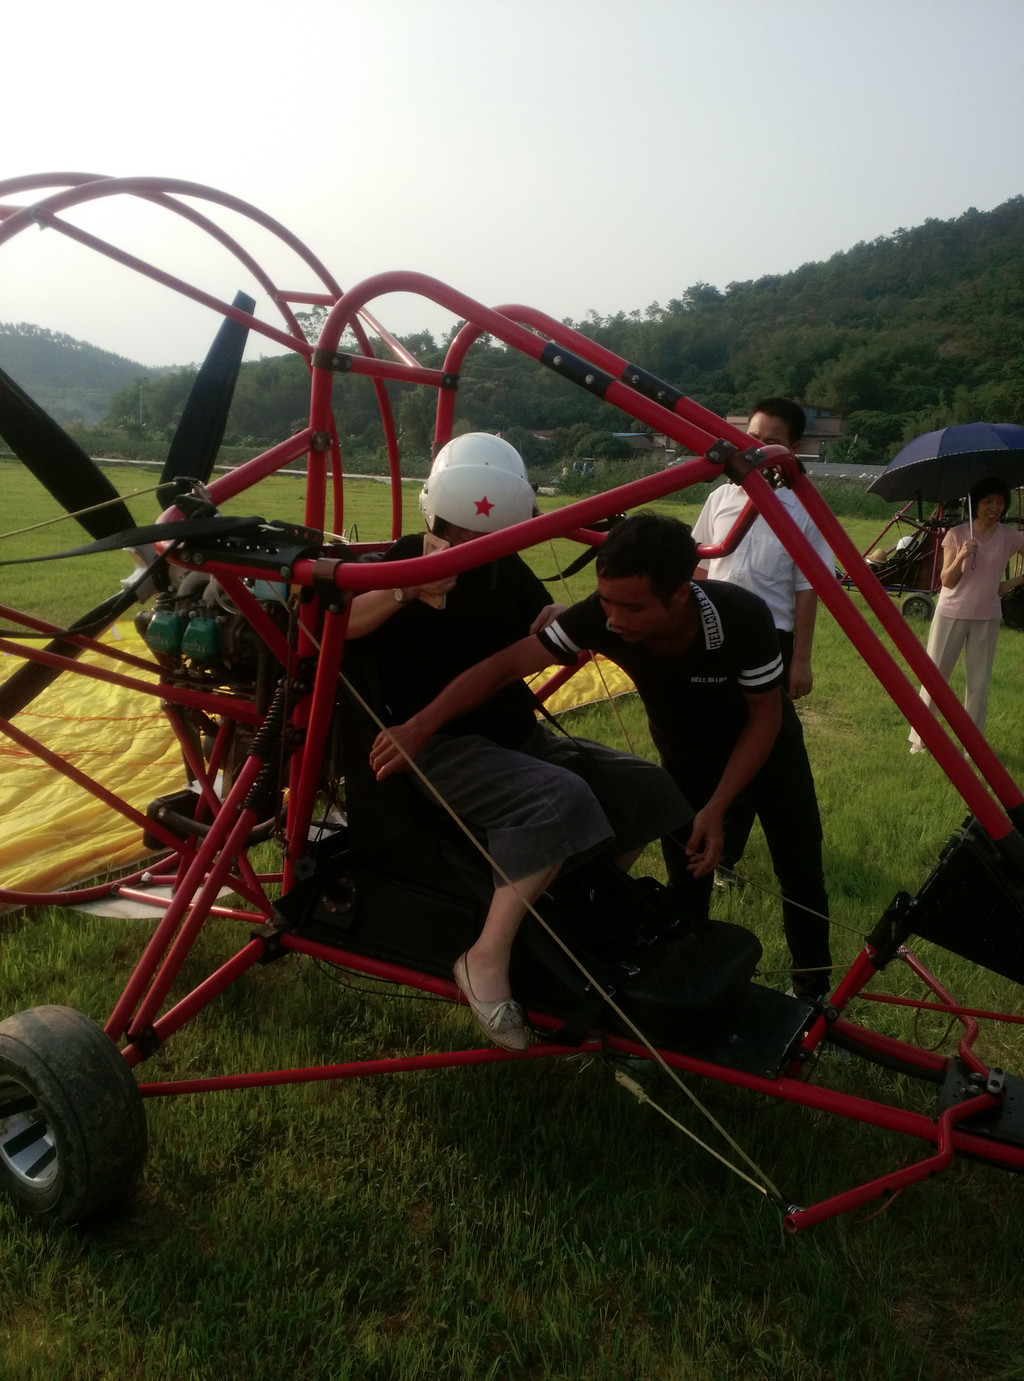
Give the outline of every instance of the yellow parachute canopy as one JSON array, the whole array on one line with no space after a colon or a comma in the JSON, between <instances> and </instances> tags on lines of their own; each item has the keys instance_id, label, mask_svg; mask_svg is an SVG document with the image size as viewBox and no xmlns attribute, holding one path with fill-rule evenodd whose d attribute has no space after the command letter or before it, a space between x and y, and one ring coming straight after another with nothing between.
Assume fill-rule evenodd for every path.
<instances>
[{"instance_id":1,"label":"yellow parachute canopy","mask_svg":"<svg viewBox=\"0 0 1024 1381\"><path fill-rule=\"evenodd\" d=\"M0 840L0 888L49 892L123 867L146 856L139 827L6 737L0 735L0 816L6 824ZM141 812L154 797L185 785L184 769L176 741L157 698L71 673L64 673L15 718L15 726ZM105 639L138 656L148 657L148 650L130 624L115 625ZM86 652L81 659L125 672L124 664ZM10 675L20 663L15 657L0 657L0 676Z\"/></svg>"}]
</instances>

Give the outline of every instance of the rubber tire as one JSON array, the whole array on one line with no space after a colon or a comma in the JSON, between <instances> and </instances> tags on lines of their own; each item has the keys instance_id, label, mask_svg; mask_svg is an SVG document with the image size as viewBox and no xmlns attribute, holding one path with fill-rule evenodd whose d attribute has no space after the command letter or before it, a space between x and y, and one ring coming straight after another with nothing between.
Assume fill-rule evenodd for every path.
<instances>
[{"instance_id":1,"label":"rubber tire","mask_svg":"<svg viewBox=\"0 0 1024 1381\"><path fill-rule=\"evenodd\" d=\"M903 597L900 604L900 611L905 619L922 619L930 623L934 613L934 604L931 596L925 593L911 593Z\"/></svg>"},{"instance_id":2,"label":"rubber tire","mask_svg":"<svg viewBox=\"0 0 1024 1381\"><path fill-rule=\"evenodd\" d=\"M143 1102L133 1074L109 1037L87 1016L71 1008L51 1005L30 1008L0 1022L0 1186L22 1213L48 1225L63 1226L86 1220L130 1197L146 1154L147 1132Z\"/></svg>"}]
</instances>

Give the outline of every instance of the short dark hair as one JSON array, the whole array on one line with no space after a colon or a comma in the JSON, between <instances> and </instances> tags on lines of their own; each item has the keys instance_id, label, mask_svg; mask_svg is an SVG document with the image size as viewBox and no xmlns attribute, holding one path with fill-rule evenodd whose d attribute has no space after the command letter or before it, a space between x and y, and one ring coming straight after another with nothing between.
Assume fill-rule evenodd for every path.
<instances>
[{"instance_id":1,"label":"short dark hair","mask_svg":"<svg viewBox=\"0 0 1024 1381\"><path fill-rule=\"evenodd\" d=\"M1009 485L1000 478L995 476L989 476L979 481L971 488L968 501L969 505L969 512L972 517L976 514L978 504L987 497L997 493L1003 500L1003 512L1004 516L1009 510L1011 498Z\"/></svg>"},{"instance_id":2,"label":"short dark hair","mask_svg":"<svg viewBox=\"0 0 1024 1381\"><path fill-rule=\"evenodd\" d=\"M642 511L615 523L599 550L596 559L597 575L613 579L647 576L653 592L665 605L680 587L691 579L697 564L697 550L690 526L680 520L648 511Z\"/></svg>"},{"instance_id":3,"label":"short dark hair","mask_svg":"<svg viewBox=\"0 0 1024 1381\"><path fill-rule=\"evenodd\" d=\"M802 407L792 399L780 396L767 396L754 403L750 411L751 417L760 412L783 421L789 434L790 444L794 445L803 438L806 427L806 416Z\"/></svg>"}]
</instances>

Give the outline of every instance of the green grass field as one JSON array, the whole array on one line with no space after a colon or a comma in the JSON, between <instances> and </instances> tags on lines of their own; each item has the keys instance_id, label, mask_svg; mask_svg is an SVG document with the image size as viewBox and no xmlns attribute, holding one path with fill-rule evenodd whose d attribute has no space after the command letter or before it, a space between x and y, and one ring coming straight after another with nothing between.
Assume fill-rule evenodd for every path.
<instances>
[{"instance_id":1,"label":"green grass field","mask_svg":"<svg viewBox=\"0 0 1024 1381\"><path fill-rule=\"evenodd\" d=\"M461 1378L470 1381L1015 1381L1023 1376L1019 1274L1021 1186L1015 1178L966 1161L896 1199L880 1216L838 1220L788 1239L773 1205L620 1088L602 1059L570 1059L148 1101L150 1153L136 1202L88 1227L46 1236L0 1203L0 1381L349 1381ZM848 961L896 891L918 889L966 809L932 759L907 754L905 723L825 612L818 617L815 693L801 708L824 820L836 960ZM297 958L250 972L141 1068L141 1078L212 1074L450 1048L473 1039L469 1015L447 1004L344 986L334 971ZM692 1079L718 1120L794 1203L812 1202L927 1154L905 1139ZM105 1019L149 933L145 925L51 910L0 916L0 1015L55 1001ZM61 622L104 598L126 570L117 555L1 570L2 601ZM753 928L764 945L764 981L784 988L786 956L764 843L756 830L742 867L752 885L715 899L719 914ZM1024 639L1003 631L993 681L988 738L1017 780L1024 778L1017 691L1024 668ZM924 944L919 954L956 994L974 1004L1021 1012L1019 988ZM872 1098L899 1095L929 1110L932 1090L825 1053L821 1079ZM209 922L184 976L195 982L239 944L238 924ZM388 536L382 485L352 484L350 514L363 540ZM0 461L8 533L45 515L15 466ZM234 510L301 518L301 481L280 477ZM700 1135L712 1137L679 1093L657 1072L638 1075L650 1094ZM1021 1068L1021 1039L1012 1028L987 1028L977 1048L992 1063ZM606 704L571 714L572 731L622 743L620 721ZM81 539L65 524L4 542L5 551L61 549ZM635 696L616 702L631 746L651 751ZM916 992L910 973L894 965L877 980L879 991ZM917 1038L950 1052L945 1024L922 1017ZM564 564L568 543L530 554L542 575ZM882 525L869 514L844 520L862 548ZM894 1034L910 1034L913 1020L888 1012L877 1020ZM135 487L132 471L110 472L125 493ZM573 580L574 598L589 588L591 567ZM130 505L142 521L153 502L141 496ZM692 519L697 501L666 506Z\"/></svg>"}]
</instances>

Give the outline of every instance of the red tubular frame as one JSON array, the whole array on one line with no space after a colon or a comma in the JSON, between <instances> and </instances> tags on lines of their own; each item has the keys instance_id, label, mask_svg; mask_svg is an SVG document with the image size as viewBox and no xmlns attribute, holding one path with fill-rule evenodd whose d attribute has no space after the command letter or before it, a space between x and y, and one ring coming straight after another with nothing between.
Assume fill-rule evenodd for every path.
<instances>
[{"instance_id":1,"label":"red tubular frame","mask_svg":"<svg viewBox=\"0 0 1024 1381\"><path fill-rule=\"evenodd\" d=\"M322 558L295 561L289 583L318 593L322 604L304 603L294 647L241 582L268 578L264 567L206 557L202 568L217 577L287 675L293 699L285 731L292 736L284 872L258 879L244 852L257 816L245 801L264 764L255 751L246 758L223 802L212 785L232 727L258 725L264 717L247 698L218 690L200 691L94 668L1 639L0 650L134 689L217 716L223 723L209 762L201 761L171 714L209 821L204 838L184 840L141 816L6 722L0 728L168 845L172 853L149 871L175 886L170 902L153 901L157 924L105 1027L133 1067L260 961L293 952L453 1000L460 998L453 983L261 926L273 912L265 884L290 884L306 847L347 628L348 596L356 591L433 581L558 536L596 544L591 523L729 472L750 500L722 547L703 549L705 557L732 549L758 514L764 516L883 686L923 739L991 840L1008 840L1024 797L968 718L817 491L782 448L751 450L748 436L567 326L528 306L485 307L437 280L409 272L377 274L344 293L316 258L278 223L231 197L196 184L146 178L108 179L83 173L0 181L0 197L59 184L66 189L0 219L0 247L32 224L44 225L297 352L310 363L310 426L208 486L215 504L237 496L305 454L307 469L306 526L323 531L331 478L334 530L340 532L344 512L341 458L332 406L332 381L342 332L351 327L361 352L344 361L376 391L388 451L394 536L402 530L398 438L384 386L393 379L436 389L435 445L449 440L454 420L454 383L473 344L486 334L538 362L563 370L565 351L589 373L582 381L619 409L695 453L692 460L441 554L386 564ZM874 954L866 946L837 986L830 1013L816 1016L783 1074L767 1079L667 1050L659 1053L675 1069L912 1136L934 1147L933 1155L807 1208L789 1208L785 1227L798 1230L932 1175L959 1153L1024 1171L1024 1147L979 1136L962 1124L998 1101L988 1092L946 1109L937 1121L892 1105L810 1084L801 1075L830 1027L873 1054L911 1064L932 1080L946 1070L948 1059L848 1021L845 1011L875 976ZM139 196L209 232L256 280L285 321L283 331L68 223L67 214L80 204L117 195ZM565 1055L565 1047L545 1041L519 1057L491 1048L140 1084L146 1098ZM467 322L451 341L442 370L424 368L368 314L368 303L393 292L419 294ZM945 730L829 568L820 560L761 473L768 464L779 466L913 676L924 684L983 776L968 769ZM312 290L281 291L238 240L189 204L196 199L230 210L276 236L318 280ZM260 926L203 982L163 1010L194 942L209 917ZM973 1050L982 1013L959 1006L911 953L898 956L938 999L932 1006L962 1023L958 1055L975 1073L988 1072ZM288 303L324 304L330 311L315 349L303 338ZM63 893L0 892L0 900L19 904L100 897L109 887ZM588 1039L579 1049L650 1057L639 1042L607 1036ZM359 320L368 322L395 358L377 359ZM126 897L150 900L138 871L122 885ZM1 608L0 613L42 633L61 630ZM223 886L238 892L246 906L217 904ZM138 658L121 657L140 674L155 668ZM541 697L573 674L568 668L552 678ZM558 1022L534 1012L537 1028L554 1030Z\"/></svg>"}]
</instances>

